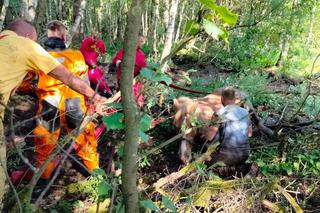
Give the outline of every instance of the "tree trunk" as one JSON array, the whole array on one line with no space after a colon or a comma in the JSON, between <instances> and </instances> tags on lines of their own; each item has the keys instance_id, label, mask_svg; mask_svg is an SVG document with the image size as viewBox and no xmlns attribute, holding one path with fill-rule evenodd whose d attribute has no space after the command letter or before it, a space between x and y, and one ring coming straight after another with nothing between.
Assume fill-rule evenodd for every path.
<instances>
[{"instance_id":1,"label":"tree trunk","mask_svg":"<svg viewBox=\"0 0 320 213\"><path fill-rule=\"evenodd\" d=\"M29 18L28 15L28 0L20 0L20 17L24 19L28 19Z\"/></svg>"},{"instance_id":2,"label":"tree trunk","mask_svg":"<svg viewBox=\"0 0 320 213\"><path fill-rule=\"evenodd\" d=\"M87 4L86 0L80 0L80 4L74 20L74 22L70 32L70 37L68 41L66 43L68 47L71 44L72 40L72 39L78 30L82 19L83 19L84 14L86 5L86 2Z\"/></svg>"},{"instance_id":3,"label":"tree trunk","mask_svg":"<svg viewBox=\"0 0 320 213\"><path fill-rule=\"evenodd\" d=\"M40 35L46 32L46 27L45 29L46 23L46 14L47 2L44 0L40 0L38 3L36 16L35 19L35 24L38 34Z\"/></svg>"},{"instance_id":4,"label":"tree trunk","mask_svg":"<svg viewBox=\"0 0 320 213\"><path fill-rule=\"evenodd\" d=\"M309 26L308 35L306 43L307 45L311 45L310 44L312 40L313 34L313 27L315 19L316 10L317 6L317 0L314 0L313 3L313 5L311 17Z\"/></svg>"},{"instance_id":5,"label":"tree trunk","mask_svg":"<svg viewBox=\"0 0 320 213\"><path fill-rule=\"evenodd\" d=\"M3 126L2 119L0 119L0 212L2 212L5 202L4 198L6 193L7 193L8 188L9 188L5 173L6 173L6 143L4 135L4 131Z\"/></svg>"},{"instance_id":6,"label":"tree trunk","mask_svg":"<svg viewBox=\"0 0 320 213\"><path fill-rule=\"evenodd\" d=\"M284 31L280 45L280 47L281 51L278 59L276 63L276 66L281 66L282 61L286 59L288 54L289 47L289 43L288 42L292 32L293 23L295 15L295 11L297 2L297 0L293 0L292 5L291 11L289 24Z\"/></svg>"},{"instance_id":7,"label":"tree trunk","mask_svg":"<svg viewBox=\"0 0 320 213\"><path fill-rule=\"evenodd\" d=\"M154 19L153 32L153 58L154 62L156 62L158 55L157 41L158 41L157 37L157 33L158 23L160 18L159 9L159 0L154 0L155 7L154 16L154 17L153 21Z\"/></svg>"},{"instance_id":8,"label":"tree trunk","mask_svg":"<svg viewBox=\"0 0 320 213\"><path fill-rule=\"evenodd\" d=\"M28 0L28 15L29 19L28 20L32 22L34 22L36 16L36 12L38 4L38 0ZM43 1L45 0L41 0L39 1Z\"/></svg>"},{"instance_id":9,"label":"tree trunk","mask_svg":"<svg viewBox=\"0 0 320 213\"><path fill-rule=\"evenodd\" d=\"M4 0L1 8L0 21L0 31L2 30L3 26L7 11L7 9L9 5L9 0Z\"/></svg>"},{"instance_id":10,"label":"tree trunk","mask_svg":"<svg viewBox=\"0 0 320 213\"><path fill-rule=\"evenodd\" d=\"M171 50L173 37L174 36L175 22L177 12L179 1L180 0L172 0L172 3L170 9L170 14L168 26L166 30L166 33L164 47L161 58L162 61L166 56L168 56ZM163 71L166 69L166 62L162 68L162 72Z\"/></svg>"},{"instance_id":11,"label":"tree trunk","mask_svg":"<svg viewBox=\"0 0 320 213\"><path fill-rule=\"evenodd\" d=\"M182 5L179 15L179 20L177 28L176 35L174 40L176 43L179 39L180 35L180 31L183 19L185 4L185 0L182 4Z\"/></svg>"},{"instance_id":12,"label":"tree trunk","mask_svg":"<svg viewBox=\"0 0 320 213\"><path fill-rule=\"evenodd\" d=\"M163 22L166 29L168 28L169 20L169 16L170 4L169 0L163 0L163 5L164 3L163 8L164 6L163 18ZM174 1L176 0L172 0Z\"/></svg>"},{"instance_id":13,"label":"tree trunk","mask_svg":"<svg viewBox=\"0 0 320 213\"><path fill-rule=\"evenodd\" d=\"M121 93L125 119L125 139L123 163L122 180L122 186L125 205L125 212L130 213L130 212L134 213L139 212L138 205L138 195L136 183L137 163L137 157L139 129L140 118L135 101L134 101L132 84L133 80L133 71L135 62L136 44L138 38L138 34L141 27L141 20L144 0L133 0L127 18L127 23L125 32L124 53L122 65L122 72L120 81L121 85Z\"/></svg>"},{"instance_id":14,"label":"tree trunk","mask_svg":"<svg viewBox=\"0 0 320 213\"><path fill-rule=\"evenodd\" d=\"M36 10L38 1L36 0L20 0L20 17L29 21L32 22L34 21L36 14Z\"/></svg>"}]
</instances>

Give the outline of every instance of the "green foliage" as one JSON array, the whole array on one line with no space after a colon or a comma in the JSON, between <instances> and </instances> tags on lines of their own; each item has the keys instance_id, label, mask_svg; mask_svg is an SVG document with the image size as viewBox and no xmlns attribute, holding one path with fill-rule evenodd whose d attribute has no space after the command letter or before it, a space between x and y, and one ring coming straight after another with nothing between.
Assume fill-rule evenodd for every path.
<instances>
[{"instance_id":1,"label":"green foliage","mask_svg":"<svg viewBox=\"0 0 320 213\"><path fill-rule=\"evenodd\" d=\"M140 206L145 209L154 211L155 212L160 212L158 213L165 212L170 212L177 213L177 209L174 203L170 198L166 196L162 196L162 200L161 201L160 206L163 206L163 208L161 208L155 203L151 200L150 199L146 200L140 201Z\"/></svg>"},{"instance_id":2,"label":"green foliage","mask_svg":"<svg viewBox=\"0 0 320 213\"><path fill-rule=\"evenodd\" d=\"M254 154L252 157L257 163L261 170L262 174L267 176L272 175L284 175L300 177L318 177L320 173L320 149L314 149L312 143L308 140L304 140L303 136L296 138L289 138L288 140L289 144L287 156L287 160L284 162L278 162L277 157L277 151L272 147L263 150L263 155L258 156L259 152Z\"/></svg>"},{"instance_id":3,"label":"green foliage","mask_svg":"<svg viewBox=\"0 0 320 213\"><path fill-rule=\"evenodd\" d=\"M124 129L125 125L124 124L124 117L123 113L120 113L116 112L118 113L114 113L109 116L104 116L102 120L107 128L113 130L117 130Z\"/></svg>"},{"instance_id":4,"label":"green foliage","mask_svg":"<svg viewBox=\"0 0 320 213\"><path fill-rule=\"evenodd\" d=\"M95 169L93 172L93 176L91 176L85 180L77 183L70 184L67 188L68 193L74 195L80 196L81 195L85 195L89 197L91 199L95 201L104 199L111 196L112 187L107 179L106 174L103 169Z\"/></svg>"}]
</instances>

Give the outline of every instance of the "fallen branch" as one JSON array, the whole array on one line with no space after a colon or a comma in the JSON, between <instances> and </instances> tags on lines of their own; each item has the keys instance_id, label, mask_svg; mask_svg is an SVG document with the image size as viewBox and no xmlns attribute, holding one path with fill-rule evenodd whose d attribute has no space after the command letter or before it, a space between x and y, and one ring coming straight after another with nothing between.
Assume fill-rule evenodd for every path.
<instances>
[{"instance_id":1,"label":"fallen branch","mask_svg":"<svg viewBox=\"0 0 320 213\"><path fill-rule=\"evenodd\" d=\"M274 131L269 128L265 126L263 120L261 119L253 108L254 107L249 107L249 113L251 114L251 118L252 122L256 125L260 132L261 132L266 135L266 136L270 138L274 138L276 136L274 132Z\"/></svg>"},{"instance_id":2,"label":"fallen branch","mask_svg":"<svg viewBox=\"0 0 320 213\"><path fill-rule=\"evenodd\" d=\"M178 179L191 172L195 170L197 165L198 164L208 159L208 158L216 149L218 145L216 144L212 144L208 149L208 150L197 159L193 162L184 167L180 170L178 172L172 173L169 175L165 177L160 179L155 183L153 185L153 189L157 191L163 187L164 185L172 183Z\"/></svg>"}]
</instances>

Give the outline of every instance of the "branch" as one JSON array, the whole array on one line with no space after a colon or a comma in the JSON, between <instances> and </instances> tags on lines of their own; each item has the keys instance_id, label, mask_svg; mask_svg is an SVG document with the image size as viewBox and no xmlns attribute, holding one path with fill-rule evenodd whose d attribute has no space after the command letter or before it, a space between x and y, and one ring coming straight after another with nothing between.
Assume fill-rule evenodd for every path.
<instances>
[{"instance_id":1,"label":"branch","mask_svg":"<svg viewBox=\"0 0 320 213\"><path fill-rule=\"evenodd\" d=\"M199 163L204 161L208 159L208 155L209 157L216 149L218 145L219 144L212 144L208 149L208 150L197 159L193 162L184 167L180 170L177 172L172 173L165 177L160 179L155 183L153 185L152 189L155 190L162 189L160 188L167 184L172 183L176 180L182 177L190 172L194 171L194 170Z\"/></svg>"},{"instance_id":2,"label":"branch","mask_svg":"<svg viewBox=\"0 0 320 213\"><path fill-rule=\"evenodd\" d=\"M9 108L5 105L1 103L0 104L1 105L8 109L9 113L10 120L9 123L9 127L10 131L9 135L9 139L11 142L14 148L17 152L19 156L26 165L30 168L33 173L37 172L37 168L36 168L30 163L29 159L24 156L20 148L17 147L14 139L15 137L14 127L13 122L13 115L14 109L11 107Z\"/></svg>"},{"instance_id":3,"label":"branch","mask_svg":"<svg viewBox=\"0 0 320 213\"><path fill-rule=\"evenodd\" d=\"M23 213L22 205L21 202L19 198L19 196L11 180L7 171L6 166L5 168L1 160L0 161L0 166L3 168L4 172L5 175L9 183L9 184L13 191L14 195L14 196L16 199L18 204L19 210L22 213Z\"/></svg>"}]
</instances>

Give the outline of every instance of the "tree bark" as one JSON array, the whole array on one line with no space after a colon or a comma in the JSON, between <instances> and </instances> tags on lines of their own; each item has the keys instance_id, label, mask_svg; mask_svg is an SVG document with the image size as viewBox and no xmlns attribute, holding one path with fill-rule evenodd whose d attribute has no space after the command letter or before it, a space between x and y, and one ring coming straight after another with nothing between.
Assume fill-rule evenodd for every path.
<instances>
[{"instance_id":1,"label":"tree bark","mask_svg":"<svg viewBox=\"0 0 320 213\"><path fill-rule=\"evenodd\" d=\"M0 31L2 30L3 26L7 11L7 9L9 5L9 0L4 0L1 8L0 21Z\"/></svg>"},{"instance_id":2,"label":"tree bark","mask_svg":"<svg viewBox=\"0 0 320 213\"><path fill-rule=\"evenodd\" d=\"M35 20L38 3L38 0L28 0L28 15L29 19L28 20L32 22ZM41 0L39 1L43 1L45 0Z\"/></svg>"},{"instance_id":3,"label":"tree bark","mask_svg":"<svg viewBox=\"0 0 320 213\"><path fill-rule=\"evenodd\" d=\"M164 9L163 16L163 22L166 29L167 29L169 22L169 16L170 4L169 0L163 0L163 5ZM172 0L174 1L176 0Z\"/></svg>"},{"instance_id":4,"label":"tree bark","mask_svg":"<svg viewBox=\"0 0 320 213\"><path fill-rule=\"evenodd\" d=\"M36 16L35 19L35 24L38 34L40 35L46 32L46 27L45 29L46 21L46 14L47 2L44 0L40 0L38 3Z\"/></svg>"},{"instance_id":5,"label":"tree bark","mask_svg":"<svg viewBox=\"0 0 320 213\"><path fill-rule=\"evenodd\" d=\"M28 0L21 0L20 3L20 17L24 19L28 19L27 20L29 19L28 12Z\"/></svg>"},{"instance_id":6,"label":"tree bark","mask_svg":"<svg viewBox=\"0 0 320 213\"><path fill-rule=\"evenodd\" d=\"M154 22L153 29L153 61L156 62L158 55L157 41L158 41L157 37L157 33L158 23L160 18L159 9L159 0L154 0L155 9L154 14L154 19L153 17Z\"/></svg>"},{"instance_id":7,"label":"tree bark","mask_svg":"<svg viewBox=\"0 0 320 213\"><path fill-rule=\"evenodd\" d=\"M172 0L172 4L170 8L170 13L168 26L166 30L166 33L164 47L161 58L162 61L166 56L168 56L171 50L174 33L175 25L175 21L178 8L179 0ZM166 64L164 64L162 72L164 69L166 69Z\"/></svg>"},{"instance_id":8,"label":"tree bark","mask_svg":"<svg viewBox=\"0 0 320 213\"><path fill-rule=\"evenodd\" d=\"M182 4L182 6L180 10L179 19L178 25L177 28L176 35L174 41L177 42L179 40L180 36L180 31L183 19L185 4L185 0Z\"/></svg>"},{"instance_id":9,"label":"tree bark","mask_svg":"<svg viewBox=\"0 0 320 213\"><path fill-rule=\"evenodd\" d=\"M125 212L132 213L139 212L138 205L138 195L136 183L137 163L138 137L140 118L135 101L134 100L132 84L133 80L133 71L135 62L136 44L138 38L138 34L141 27L141 20L144 0L133 0L128 15L126 28L125 32L124 53L122 65L122 72L120 81L121 87L120 86L125 118L125 139L123 163L122 182L123 195L125 203Z\"/></svg>"},{"instance_id":10,"label":"tree bark","mask_svg":"<svg viewBox=\"0 0 320 213\"><path fill-rule=\"evenodd\" d=\"M9 186L5 175L6 171L6 144L3 130L4 132L3 126L2 119L0 119L0 212L2 212L5 202L4 198L6 193L7 193Z\"/></svg>"},{"instance_id":11,"label":"tree bark","mask_svg":"<svg viewBox=\"0 0 320 213\"><path fill-rule=\"evenodd\" d=\"M78 30L82 19L83 19L86 5L86 2L87 4L86 0L80 0L80 4L74 20L74 22L71 29L70 33L70 37L68 41L66 43L68 47L71 44L72 40L72 39Z\"/></svg>"},{"instance_id":12,"label":"tree bark","mask_svg":"<svg viewBox=\"0 0 320 213\"><path fill-rule=\"evenodd\" d=\"M313 34L313 29L315 18L316 11L317 5L317 0L314 0L313 3L313 5L311 17L309 26L308 35L306 43L307 45L311 45L310 44L312 40Z\"/></svg>"}]
</instances>

